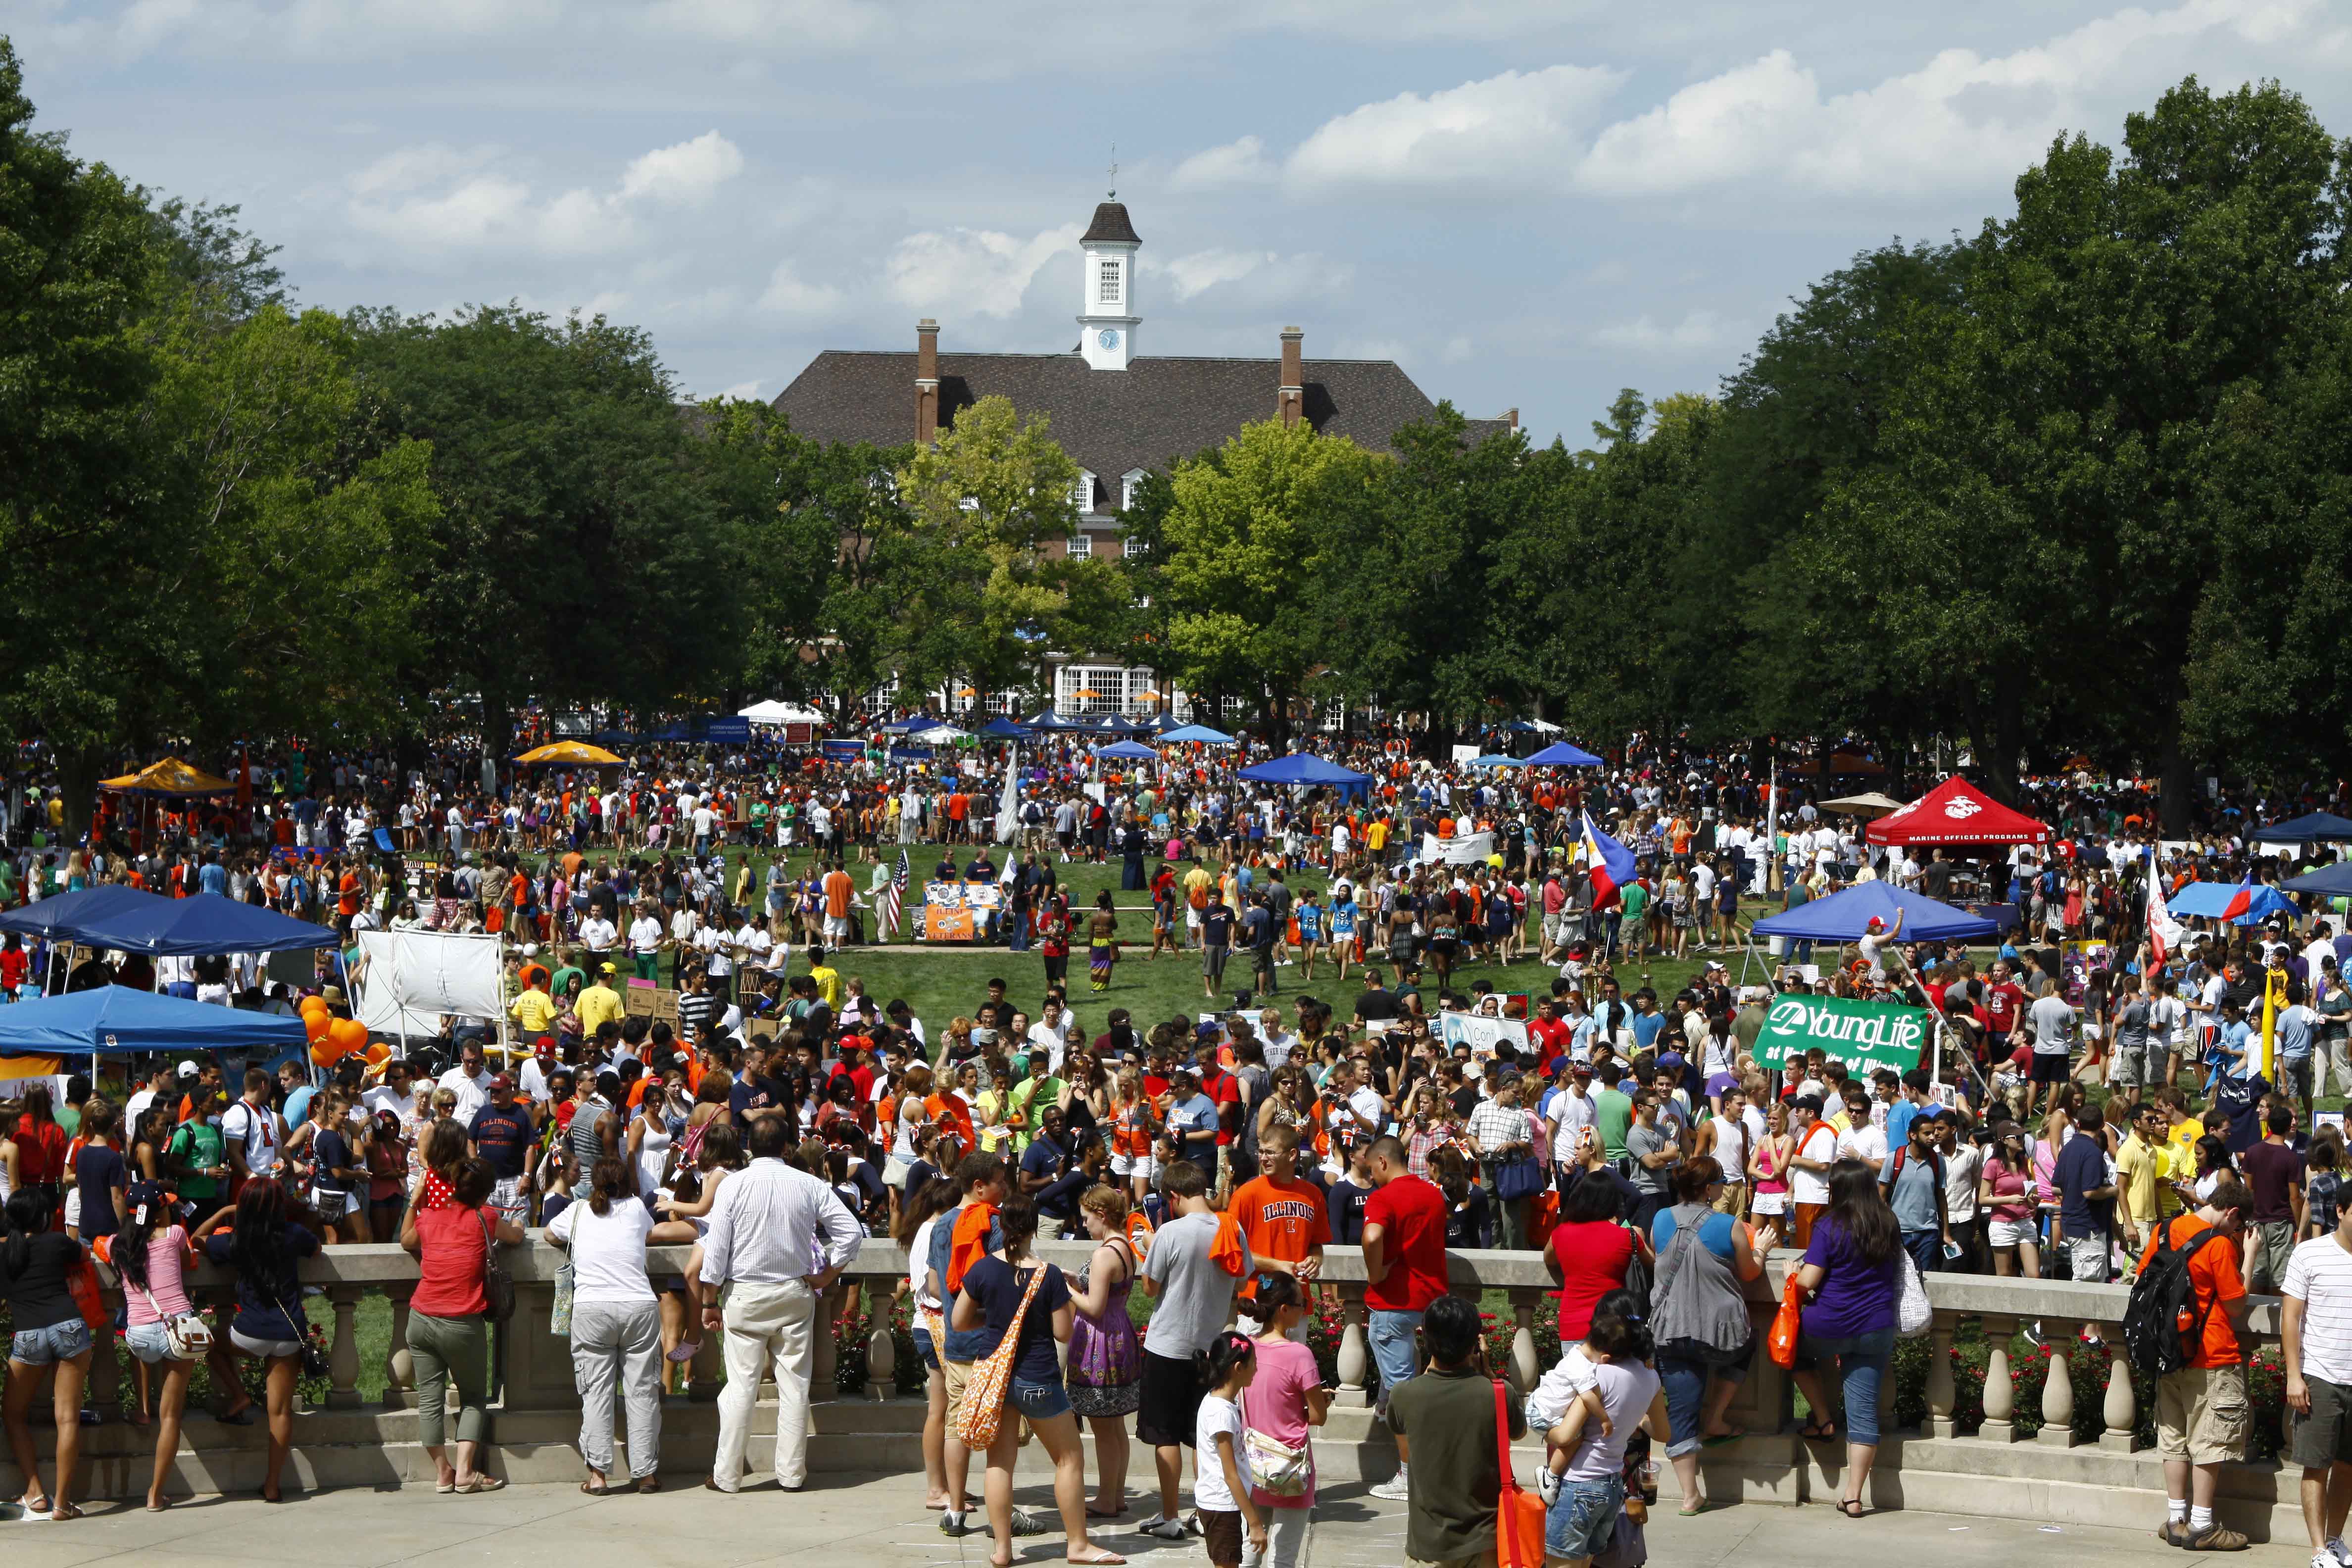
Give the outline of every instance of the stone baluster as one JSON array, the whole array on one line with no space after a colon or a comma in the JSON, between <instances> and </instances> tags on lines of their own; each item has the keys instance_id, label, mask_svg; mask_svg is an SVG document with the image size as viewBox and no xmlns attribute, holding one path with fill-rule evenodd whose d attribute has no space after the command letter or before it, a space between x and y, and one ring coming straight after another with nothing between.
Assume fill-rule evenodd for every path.
<instances>
[{"instance_id":1,"label":"stone baluster","mask_svg":"<svg viewBox=\"0 0 2352 1568\"><path fill-rule=\"evenodd\" d=\"M362 1401L358 1386L361 1366L356 1331L356 1315L362 1289L355 1285L330 1286L328 1295L333 1312L333 1331L329 1360L330 1388L325 1404L331 1410L357 1408Z\"/></svg>"},{"instance_id":2,"label":"stone baluster","mask_svg":"<svg viewBox=\"0 0 2352 1568\"><path fill-rule=\"evenodd\" d=\"M386 1292L391 1303L392 1319L384 1366L385 1388L382 1402L388 1408L399 1408L414 1405L414 1369L406 1335L414 1282L387 1284Z\"/></svg>"},{"instance_id":3,"label":"stone baluster","mask_svg":"<svg viewBox=\"0 0 2352 1568\"><path fill-rule=\"evenodd\" d=\"M1509 1294L1516 1324L1510 1349L1509 1375L1517 1392L1523 1395L1535 1387L1541 1374L1533 1335L1534 1317L1541 1300L1540 1292L1515 1289Z\"/></svg>"},{"instance_id":4,"label":"stone baluster","mask_svg":"<svg viewBox=\"0 0 2352 1568\"><path fill-rule=\"evenodd\" d=\"M837 1320L845 1295L839 1280L834 1286L822 1294L816 1305L813 1364L810 1391L811 1403L828 1403L837 1400L838 1330Z\"/></svg>"},{"instance_id":5,"label":"stone baluster","mask_svg":"<svg viewBox=\"0 0 2352 1568\"><path fill-rule=\"evenodd\" d=\"M895 1342L887 1314L877 1315L867 1337L866 1393L870 1399L886 1400L894 1395L896 1381ZM1066 1347L1056 1345L1066 1352Z\"/></svg>"},{"instance_id":6,"label":"stone baluster","mask_svg":"<svg viewBox=\"0 0 2352 1568\"><path fill-rule=\"evenodd\" d=\"M1372 1402L1367 1384L1370 1365L1367 1331L1368 1316L1363 1299L1363 1286L1359 1283L1343 1283L1340 1288L1344 1326L1337 1357L1337 1373L1340 1381L1335 1403L1344 1407L1366 1408Z\"/></svg>"},{"instance_id":7,"label":"stone baluster","mask_svg":"<svg viewBox=\"0 0 2352 1568\"><path fill-rule=\"evenodd\" d=\"M2035 1438L2040 1445L2062 1447L2074 1447L2073 1421L2074 1407L2071 1357L2075 1333L2074 1325L2045 1321L2046 1343L2050 1352L2041 1394L2042 1426Z\"/></svg>"},{"instance_id":8,"label":"stone baluster","mask_svg":"<svg viewBox=\"0 0 2352 1568\"><path fill-rule=\"evenodd\" d=\"M2015 1330L2015 1321L1989 1315L1982 1319L1982 1331L1988 1352L1982 1403L1985 1415L1979 1436L1991 1441L2013 1441L2017 1434L2014 1422L2014 1392L2011 1370L2009 1341Z\"/></svg>"},{"instance_id":9,"label":"stone baluster","mask_svg":"<svg viewBox=\"0 0 2352 1568\"><path fill-rule=\"evenodd\" d=\"M689 1364L688 1397L690 1402L703 1404L715 1402L722 1386L724 1368L724 1330L705 1327L700 1330L699 1345Z\"/></svg>"},{"instance_id":10,"label":"stone baluster","mask_svg":"<svg viewBox=\"0 0 2352 1568\"><path fill-rule=\"evenodd\" d=\"M2104 1430L2098 1442L2102 1448L2126 1454L2132 1451L2137 1423L2137 1399L2128 1353L2118 1325L2108 1325L2105 1345L2110 1361L2103 1407Z\"/></svg>"},{"instance_id":11,"label":"stone baluster","mask_svg":"<svg viewBox=\"0 0 2352 1568\"><path fill-rule=\"evenodd\" d=\"M1955 1435L1954 1413L1958 1400L1953 1368L1955 1319L1940 1310L1933 1321L1926 1387L1927 1412L1926 1427L1928 1436L1945 1438Z\"/></svg>"},{"instance_id":12,"label":"stone baluster","mask_svg":"<svg viewBox=\"0 0 2352 1568\"><path fill-rule=\"evenodd\" d=\"M98 1353L92 1356L85 1382L85 1403L94 1409L120 1419L127 1409L120 1363L116 1352L117 1333L110 1323L97 1337Z\"/></svg>"}]
</instances>

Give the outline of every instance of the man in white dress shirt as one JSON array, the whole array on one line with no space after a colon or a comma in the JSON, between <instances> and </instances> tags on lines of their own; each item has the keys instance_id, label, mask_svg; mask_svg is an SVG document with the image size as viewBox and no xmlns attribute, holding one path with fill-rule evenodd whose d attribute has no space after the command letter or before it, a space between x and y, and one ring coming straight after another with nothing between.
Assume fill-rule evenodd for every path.
<instances>
[{"instance_id":1,"label":"man in white dress shirt","mask_svg":"<svg viewBox=\"0 0 2352 1568\"><path fill-rule=\"evenodd\" d=\"M797 1491L805 1484L807 1430L816 1309L824 1292L856 1256L864 1235L855 1218L823 1182L782 1162L787 1143L787 1118L756 1119L746 1138L751 1163L720 1188L702 1246L707 1329L724 1328L728 1380L719 1397L720 1429L709 1489L731 1493L740 1489L750 1428L763 1367L772 1366L777 1392L774 1472L780 1488Z\"/></svg>"}]
</instances>

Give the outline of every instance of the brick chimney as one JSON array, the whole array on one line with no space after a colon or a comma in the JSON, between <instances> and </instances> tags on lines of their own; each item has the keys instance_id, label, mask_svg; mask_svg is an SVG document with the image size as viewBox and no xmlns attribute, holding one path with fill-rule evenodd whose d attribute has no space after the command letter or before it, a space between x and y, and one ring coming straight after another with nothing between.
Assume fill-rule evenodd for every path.
<instances>
[{"instance_id":1,"label":"brick chimney","mask_svg":"<svg viewBox=\"0 0 2352 1568\"><path fill-rule=\"evenodd\" d=\"M936 440L940 406L940 384L938 363L938 324L935 319L924 318L918 321L918 356L916 387L916 441L920 446L929 446Z\"/></svg>"},{"instance_id":2,"label":"brick chimney","mask_svg":"<svg viewBox=\"0 0 2352 1568\"><path fill-rule=\"evenodd\" d=\"M1516 432L1520 426L1519 411L1516 406L1507 411L1501 417L1509 429Z\"/></svg>"},{"instance_id":3,"label":"brick chimney","mask_svg":"<svg viewBox=\"0 0 2352 1568\"><path fill-rule=\"evenodd\" d=\"M1303 415L1302 329L1295 325L1284 327L1280 332L1281 347L1280 383L1277 395L1277 411L1286 428L1297 426Z\"/></svg>"}]
</instances>

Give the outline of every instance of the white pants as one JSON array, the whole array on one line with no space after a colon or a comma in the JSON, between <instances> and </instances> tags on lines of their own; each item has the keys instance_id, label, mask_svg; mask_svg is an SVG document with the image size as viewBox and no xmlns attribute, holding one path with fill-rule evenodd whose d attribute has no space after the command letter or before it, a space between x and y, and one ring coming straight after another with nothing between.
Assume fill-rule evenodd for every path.
<instances>
[{"instance_id":1,"label":"white pants","mask_svg":"<svg viewBox=\"0 0 2352 1568\"><path fill-rule=\"evenodd\" d=\"M579 1446L586 1466L609 1476L614 1465L614 1394L621 1394L627 1425L627 1448L633 1479L657 1474L662 1421L660 1374L662 1351L657 1303L649 1300L632 1306L590 1302L574 1305L570 1343L583 1414Z\"/></svg>"},{"instance_id":2,"label":"white pants","mask_svg":"<svg viewBox=\"0 0 2352 1568\"><path fill-rule=\"evenodd\" d=\"M804 1483L816 1298L804 1282L793 1280L779 1284L735 1283L727 1288L723 1311L725 1363L729 1378L718 1400L720 1424L713 1477L721 1491L740 1489L750 1427L761 1378L772 1371L777 1389L774 1475L780 1485L796 1489Z\"/></svg>"},{"instance_id":3,"label":"white pants","mask_svg":"<svg viewBox=\"0 0 2352 1568\"><path fill-rule=\"evenodd\" d=\"M1262 1555L1254 1553L1244 1545L1244 1568L1295 1568L1301 1562L1310 1523L1311 1510L1297 1508L1271 1508L1265 1510L1268 1524L1268 1552Z\"/></svg>"}]
</instances>

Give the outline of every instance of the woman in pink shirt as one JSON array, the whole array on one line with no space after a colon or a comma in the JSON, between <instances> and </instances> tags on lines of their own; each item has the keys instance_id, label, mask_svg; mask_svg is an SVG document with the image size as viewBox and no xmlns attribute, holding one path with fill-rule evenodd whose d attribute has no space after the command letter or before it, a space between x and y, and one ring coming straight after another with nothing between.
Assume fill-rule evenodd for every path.
<instances>
[{"instance_id":1,"label":"woman in pink shirt","mask_svg":"<svg viewBox=\"0 0 2352 1568\"><path fill-rule=\"evenodd\" d=\"M1266 1438L1300 1457L1297 1479L1285 1477L1292 1468L1280 1451L1255 1451L1250 1457L1252 1503L1269 1511L1266 1568L1297 1568L1307 1534L1316 1490L1310 1427L1325 1423L1330 1400L1311 1350L1297 1336L1305 1314L1303 1293L1297 1280L1288 1274L1261 1274L1255 1305L1265 1326L1255 1342L1257 1372L1243 1391L1242 1406L1245 1432ZM1261 1480L1276 1483L1271 1490Z\"/></svg>"},{"instance_id":2,"label":"woman in pink shirt","mask_svg":"<svg viewBox=\"0 0 2352 1568\"><path fill-rule=\"evenodd\" d=\"M167 1322L193 1313L184 1278L190 1252L186 1231L172 1219L167 1194L158 1184L143 1181L132 1183L125 1195L125 1219L112 1244L111 1260L121 1279L127 1325L124 1342L139 1363L143 1386L148 1368L161 1366L163 1383L156 1402L156 1443L146 1508L160 1512L170 1504L163 1489L179 1447L183 1414L194 1362L173 1356ZM145 1425L143 1408L133 1420Z\"/></svg>"}]
</instances>

